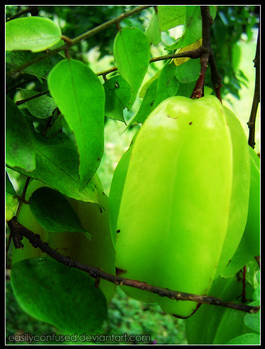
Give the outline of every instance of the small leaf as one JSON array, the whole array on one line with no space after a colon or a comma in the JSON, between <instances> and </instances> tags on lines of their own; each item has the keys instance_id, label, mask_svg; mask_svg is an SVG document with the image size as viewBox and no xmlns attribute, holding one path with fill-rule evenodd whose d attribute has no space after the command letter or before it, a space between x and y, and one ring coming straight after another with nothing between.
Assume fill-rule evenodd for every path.
<instances>
[{"instance_id":1,"label":"small leaf","mask_svg":"<svg viewBox=\"0 0 265 349\"><path fill-rule=\"evenodd\" d=\"M34 152L32 152L33 146L32 131L23 114L19 110L13 101L7 96L6 105L6 161L9 166L16 167L20 167L28 171L33 171L36 166L36 161Z\"/></svg>"},{"instance_id":2,"label":"small leaf","mask_svg":"<svg viewBox=\"0 0 265 349\"><path fill-rule=\"evenodd\" d=\"M54 45L60 40L61 36L61 30L54 22L47 18L34 16L30 17L17 18L6 23L6 51L21 50L29 50L33 52L37 52L42 51Z\"/></svg>"},{"instance_id":3,"label":"small leaf","mask_svg":"<svg viewBox=\"0 0 265 349\"><path fill-rule=\"evenodd\" d=\"M114 76L105 82L104 86L106 99L105 112L106 116L113 119L119 120L124 122L123 111L124 108L129 106L129 104L131 93L131 89L129 83L120 76Z\"/></svg>"},{"instance_id":4,"label":"small leaf","mask_svg":"<svg viewBox=\"0 0 265 349\"><path fill-rule=\"evenodd\" d=\"M128 126L129 126L136 123L143 123L147 117L155 107L155 101L157 93L157 85L158 81L157 79L153 81L152 81L151 85L148 88L145 94L142 102L138 111L135 115L130 121Z\"/></svg>"},{"instance_id":5,"label":"small leaf","mask_svg":"<svg viewBox=\"0 0 265 349\"><path fill-rule=\"evenodd\" d=\"M46 57L38 62L29 66L25 68L24 72L28 74L32 75L36 77L40 80L42 79L46 79L48 74L55 64L64 58L59 54L55 55ZM29 51L7 51L6 54L6 63L7 71L14 70L38 57L43 56L43 53L33 53Z\"/></svg>"},{"instance_id":6,"label":"small leaf","mask_svg":"<svg viewBox=\"0 0 265 349\"><path fill-rule=\"evenodd\" d=\"M240 336L235 337L226 343L223 344L233 344L235 345L240 344L247 345L247 344L251 345L260 344L260 335L259 335L255 333L246 333Z\"/></svg>"},{"instance_id":7,"label":"small leaf","mask_svg":"<svg viewBox=\"0 0 265 349\"><path fill-rule=\"evenodd\" d=\"M261 326L260 311L256 312L258 313L250 314L246 314L244 318L244 322L245 326L246 326L250 329L255 332L260 333ZM257 305L257 302L252 302L254 303L250 303L250 305Z\"/></svg>"},{"instance_id":8,"label":"small leaf","mask_svg":"<svg viewBox=\"0 0 265 349\"><path fill-rule=\"evenodd\" d=\"M145 33L150 43L150 44L157 45L160 43L161 39L161 33L159 23L158 16L155 12L152 17L148 26Z\"/></svg>"},{"instance_id":9,"label":"small leaf","mask_svg":"<svg viewBox=\"0 0 265 349\"><path fill-rule=\"evenodd\" d=\"M107 316L107 310L105 297L99 288L95 287L95 281L84 272L76 269L70 268L48 257L27 259L17 263L12 267L11 278L11 284L16 300L23 310L34 318L48 323L54 326L63 334L91 334L100 329Z\"/></svg>"},{"instance_id":10,"label":"small leaf","mask_svg":"<svg viewBox=\"0 0 265 349\"><path fill-rule=\"evenodd\" d=\"M176 26L184 24L186 15L186 8L189 6L158 6L158 13L159 23L161 31L165 31Z\"/></svg>"},{"instance_id":11,"label":"small leaf","mask_svg":"<svg viewBox=\"0 0 265 349\"><path fill-rule=\"evenodd\" d=\"M6 192L12 195L16 195L16 193L15 189L14 189L12 184L6 171Z\"/></svg>"},{"instance_id":12,"label":"small leaf","mask_svg":"<svg viewBox=\"0 0 265 349\"><path fill-rule=\"evenodd\" d=\"M58 192L46 187L44 187L39 189L34 192L30 199L30 206L33 213L44 230L51 232L87 232L81 225L77 216L71 206L67 200L63 195Z\"/></svg>"},{"instance_id":13,"label":"small leaf","mask_svg":"<svg viewBox=\"0 0 265 349\"><path fill-rule=\"evenodd\" d=\"M202 39L200 39L189 45L176 51L177 54L197 49L201 46L202 42ZM183 57L179 58L174 58L173 60L175 65L178 66L186 62L191 59L188 57Z\"/></svg>"},{"instance_id":14,"label":"small leaf","mask_svg":"<svg viewBox=\"0 0 265 349\"><path fill-rule=\"evenodd\" d=\"M130 28L126 27L121 29L116 36L114 42L114 49L113 47L115 61L119 71L122 77L128 82L132 89L132 95L130 101L131 105L134 102L136 95L145 75L148 67L150 56L150 47L147 38L143 32L139 29L134 27Z\"/></svg>"},{"instance_id":15,"label":"small leaf","mask_svg":"<svg viewBox=\"0 0 265 349\"><path fill-rule=\"evenodd\" d=\"M200 63L200 59L192 59L188 61L187 62L176 67L176 77L179 82L187 84L185 83L188 83L193 82L197 80L199 76L201 67Z\"/></svg>"},{"instance_id":16,"label":"small leaf","mask_svg":"<svg viewBox=\"0 0 265 349\"><path fill-rule=\"evenodd\" d=\"M56 107L54 100L50 97L46 95L42 95L26 102L25 104L28 109L32 115L38 118L43 119L47 118L51 116ZM22 96L23 100L38 94L39 92L31 90L23 89L21 89L20 92Z\"/></svg>"},{"instance_id":17,"label":"small leaf","mask_svg":"<svg viewBox=\"0 0 265 349\"><path fill-rule=\"evenodd\" d=\"M52 70L48 77L48 86L51 94L71 129L73 130L80 158L79 170L81 187L85 186L95 173L99 165L103 152L104 144L104 117L105 97L104 90L98 78L90 68L83 63L79 61L71 59L65 59L57 64Z\"/></svg>"},{"instance_id":18,"label":"small leaf","mask_svg":"<svg viewBox=\"0 0 265 349\"><path fill-rule=\"evenodd\" d=\"M176 67L172 64L166 64L163 68L159 76L157 86L157 93L155 102L155 106L156 106L165 99L169 97L174 96L176 95L179 88L179 83L177 79L176 78Z\"/></svg>"}]
</instances>

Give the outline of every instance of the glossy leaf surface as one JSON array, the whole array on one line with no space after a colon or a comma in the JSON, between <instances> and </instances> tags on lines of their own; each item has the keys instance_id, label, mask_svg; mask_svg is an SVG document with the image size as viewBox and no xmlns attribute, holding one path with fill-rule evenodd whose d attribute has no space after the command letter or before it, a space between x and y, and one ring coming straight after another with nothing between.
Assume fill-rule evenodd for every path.
<instances>
[{"instance_id":1,"label":"glossy leaf surface","mask_svg":"<svg viewBox=\"0 0 265 349\"><path fill-rule=\"evenodd\" d=\"M70 127L73 130L80 158L79 170L81 185L83 188L94 174L99 165L103 153L104 135L104 117L105 97L104 90L98 78L89 67L79 61L71 59L65 59L57 64L50 73L48 77L48 86L51 94Z\"/></svg>"},{"instance_id":2,"label":"glossy leaf surface","mask_svg":"<svg viewBox=\"0 0 265 349\"><path fill-rule=\"evenodd\" d=\"M33 52L37 52L42 51L52 46L58 42L61 37L61 33L60 29L54 22L47 18L40 17L34 16L29 17L18 18L11 20L6 23L6 51L21 50L28 50Z\"/></svg>"},{"instance_id":3,"label":"glossy leaf surface","mask_svg":"<svg viewBox=\"0 0 265 349\"><path fill-rule=\"evenodd\" d=\"M138 90L142 82L148 67L150 56L150 49L148 40L144 33L139 29L134 27L130 28L126 27L121 29L115 37L113 51L116 64L121 75L129 84L132 90L132 94L130 102L133 103L136 96Z\"/></svg>"}]
</instances>

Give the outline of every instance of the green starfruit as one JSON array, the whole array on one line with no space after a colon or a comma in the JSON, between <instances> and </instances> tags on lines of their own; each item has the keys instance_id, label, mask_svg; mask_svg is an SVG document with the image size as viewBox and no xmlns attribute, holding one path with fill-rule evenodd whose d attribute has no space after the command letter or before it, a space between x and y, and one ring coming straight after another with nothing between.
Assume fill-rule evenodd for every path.
<instances>
[{"instance_id":1,"label":"green starfruit","mask_svg":"<svg viewBox=\"0 0 265 349\"><path fill-rule=\"evenodd\" d=\"M246 137L237 118L213 96L206 96L196 100L178 96L166 99L149 115L137 135L133 145L120 203L117 225L118 232L116 244L116 267L124 271L124 277L146 282L156 287L168 288L172 290L202 295L207 295L214 279L233 255L242 237L247 219L250 178L248 147ZM176 301L134 288L123 286L124 291L130 296L146 302L158 302L164 311L183 317L189 316L195 311L197 304L191 301Z\"/></svg>"}]
</instances>

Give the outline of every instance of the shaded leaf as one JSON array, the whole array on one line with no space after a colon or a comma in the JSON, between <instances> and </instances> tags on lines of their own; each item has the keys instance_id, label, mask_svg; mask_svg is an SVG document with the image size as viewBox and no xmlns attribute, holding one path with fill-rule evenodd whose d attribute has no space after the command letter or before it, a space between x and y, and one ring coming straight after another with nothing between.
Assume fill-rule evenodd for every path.
<instances>
[{"instance_id":1,"label":"shaded leaf","mask_svg":"<svg viewBox=\"0 0 265 349\"><path fill-rule=\"evenodd\" d=\"M7 96L6 103L6 161L9 166L16 167L20 167L28 171L33 171L36 166L36 161L34 152L32 151L33 145L32 132L29 125L26 121L22 114L11 99Z\"/></svg>"},{"instance_id":2,"label":"shaded leaf","mask_svg":"<svg viewBox=\"0 0 265 349\"><path fill-rule=\"evenodd\" d=\"M12 184L6 171L6 183L5 181L6 187L6 192L12 195L16 195L16 193L15 189L14 189Z\"/></svg>"},{"instance_id":3,"label":"shaded leaf","mask_svg":"<svg viewBox=\"0 0 265 349\"><path fill-rule=\"evenodd\" d=\"M129 83L120 76L114 76L105 82L104 86L105 90L106 101L105 108L105 112L106 116L110 118L119 120L124 122L123 111L124 108L129 106L129 104L131 93L131 89Z\"/></svg>"},{"instance_id":4,"label":"shaded leaf","mask_svg":"<svg viewBox=\"0 0 265 349\"><path fill-rule=\"evenodd\" d=\"M42 51L54 45L60 40L61 36L61 30L54 22L47 18L40 17L34 16L29 17L17 18L6 23L6 51L21 50L29 50L33 52L37 52Z\"/></svg>"},{"instance_id":5,"label":"shaded leaf","mask_svg":"<svg viewBox=\"0 0 265 349\"><path fill-rule=\"evenodd\" d=\"M105 97L104 90L98 78L90 68L80 61L69 59L65 59L57 64L52 70L48 77L48 86L51 94L70 127L73 130L80 158L79 168L80 182L83 188L92 177L98 168L103 153L104 143L104 117Z\"/></svg>"},{"instance_id":6,"label":"shaded leaf","mask_svg":"<svg viewBox=\"0 0 265 349\"><path fill-rule=\"evenodd\" d=\"M34 64L31 65L24 69L25 73L32 75L36 77L40 80L40 79L44 78L46 79L48 74L55 64L64 58L59 54L47 57ZM43 56L43 53L33 53L29 51L7 51L6 54L6 62L7 70L15 70L20 66L25 64L40 56Z\"/></svg>"},{"instance_id":7,"label":"shaded leaf","mask_svg":"<svg viewBox=\"0 0 265 349\"><path fill-rule=\"evenodd\" d=\"M176 67L176 77L180 83L189 83L197 80L199 76L201 67L200 63L200 59L190 59L192 60L188 60L187 62Z\"/></svg>"},{"instance_id":8,"label":"shaded leaf","mask_svg":"<svg viewBox=\"0 0 265 349\"><path fill-rule=\"evenodd\" d=\"M106 300L100 289L95 286L95 281L84 272L76 269L70 268L48 257L27 259L17 263L13 266L11 276L11 283L16 300L24 311L36 319L46 322L54 326L63 334L77 334L92 333L98 330L102 325L107 316Z\"/></svg>"},{"instance_id":9,"label":"shaded leaf","mask_svg":"<svg viewBox=\"0 0 265 349\"><path fill-rule=\"evenodd\" d=\"M7 166L25 175L38 179L51 187L72 198L83 201L98 202L98 196L97 189L101 186L95 175L84 189L80 190L80 181L78 169L79 163L78 153L72 140L67 136L63 134L59 135L55 138L51 139L47 139L40 135L36 134L31 126L26 120L23 114L17 107L14 102L7 98L7 102L6 159Z\"/></svg>"},{"instance_id":10,"label":"shaded leaf","mask_svg":"<svg viewBox=\"0 0 265 349\"><path fill-rule=\"evenodd\" d=\"M43 119L47 118L51 116L56 107L54 100L50 97L46 95L42 95L26 102L25 104L28 109L32 115L38 118ZM39 92L31 90L23 89L21 89L20 92L23 99L26 99L38 94Z\"/></svg>"},{"instance_id":11,"label":"shaded leaf","mask_svg":"<svg viewBox=\"0 0 265 349\"><path fill-rule=\"evenodd\" d=\"M30 207L34 215L44 230L51 232L84 232L86 231L81 225L77 216L71 206L67 200L62 194L47 187L43 187L35 191L32 195L30 199Z\"/></svg>"},{"instance_id":12,"label":"shaded leaf","mask_svg":"<svg viewBox=\"0 0 265 349\"><path fill-rule=\"evenodd\" d=\"M252 345L256 344L260 344L260 335L259 335L255 333L246 333L240 336L236 337L235 337L226 343L224 344L241 344L245 345L249 344Z\"/></svg>"}]
</instances>

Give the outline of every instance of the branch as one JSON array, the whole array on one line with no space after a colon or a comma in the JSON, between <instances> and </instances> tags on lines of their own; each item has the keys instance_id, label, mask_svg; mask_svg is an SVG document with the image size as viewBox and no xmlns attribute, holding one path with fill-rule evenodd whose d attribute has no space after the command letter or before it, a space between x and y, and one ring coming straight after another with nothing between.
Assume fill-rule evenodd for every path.
<instances>
[{"instance_id":1,"label":"branch","mask_svg":"<svg viewBox=\"0 0 265 349\"><path fill-rule=\"evenodd\" d=\"M209 8L209 6L201 6L202 28L202 47L203 51L200 57L201 69L199 77L197 81L194 89L192 93L191 98L199 98L203 96L204 94L204 85L206 70L207 72L208 63L210 55L211 48L210 43L210 28L212 23L212 19L210 15Z\"/></svg>"},{"instance_id":2,"label":"branch","mask_svg":"<svg viewBox=\"0 0 265 349\"><path fill-rule=\"evenodd\" d=\"M200 57L203 51L202 47L199 48L194 50L188 51L182 53L166 55L162 56L154 57L150 59L149 63L157 62L157 61L173 59L175 58L188 57L192 59L195 59ZM47 93L49 93L49 91L47 90L26 99L18 101L15 103L18 105L22 104L28 101L38 97ZM116 67L112 67L112 68L96 74L98 76L103 76L104 79L106 75L107 75L118 70L118 68Z\"/></svg>"},{"instance_id":3,"label":"branch","mask_svg":"<svg viewBox=\"0 0 265 349\"><path fill-rule=\"evenodd\" d=\"M23 100L20 100L16 102L16 105L20 105L29 101L36 98L46 94L50 91L48 90L44 90L46 91L43 91L33 96L27 98Z\"/></svg>"},{"instance_id":4,"label":"branch","mask_svg":"<svg viewBox=\"0 0 265 349\"><path fill-rule=\"evenodd\" d=\"M107 273L95 267L85 265L75 261L68 257L62 255L48 245L48 243L42 241L39 235L32 232L24 227L19 223L17 221L16 217L13 217L8 223L9 226L14 235L17 235L20 241L22 237L26 237L35 248L39 248L48 255L64 265L84 271L97 280L101 278L117 285L125 285L154 293L171 299L197 302L201 304L209 304L226 307L250 313L255 313L259 311L260 307L258 306L251 306L243 304L238 304L230 302L226 302L214 297L197 295L184 292L175 291L165 288L157 287L141 281L124 278Z\"/></svg>"},{"instance_id":5,"label":"branch","mask_svg":"<svg viewBox=\"0 0 265 349\"><path fill-rule=\"evenodd\" d=\"M183 52L182 53L165 55L151 58L149 62L149 63L153 63L158 61L172 59L177 58L186 57L190 58L195 59L200 57L202 52L202 48L201 47L199 48L194 50ZM118 70L118 68L117 67L113 67L105 71L101 72L96 75L100 76L104 76L108 74Z\"/></svg>"},{"instance_id":6,"label":"branch","mask_svg":"<svg viewBox=\"0 0 265 349\"><path fill-rule=\"evenodd\" d=\"M29 7L25 9L20 11L16 14L13 16L9 17L6 21L7 22L14 19L19 17L23 15L23 14L30 13L33 15L38 14L36 13L37 11L37 7L35 6L36 7L32 6L29 6Z\"/></svg>"},{"instance_id":7,"label":"branch","mask_svg":"<svg viewBox=\"0 0 265 349\"><path fill-rule=\"evenodd\" d=\"M255 125L257 113L258 106L260 101L260 29L258 33L257 44L256 53L254 61L253 60L255 69L256 67L255 83L255 87L253 99L252 107L249 120L247 124L249 129L249 134L248 143L253 149L255 145Z\"/></svg>"},{"instance_id":8,"label":"branch","mask_svg":"<svg viewBox=\"0 0 265 349\"><path fill-rule=\"evenodd\" d=\"M50 56L52 56L61 51L67 49L85 39L87 39L95 35L113 25L121 21L126 18L144 10L145 9L151 7L151 5L148 5L144 6L140 6L132 10L126 12L119 16L100 25L80 35L73 39L69 39L69 42L68 42L62 46L52 50L46 51L46 53L18 67L12 71L9 72L9 75L22 71L31 65L36 63Z\"/></svg>"}]
</instances>

